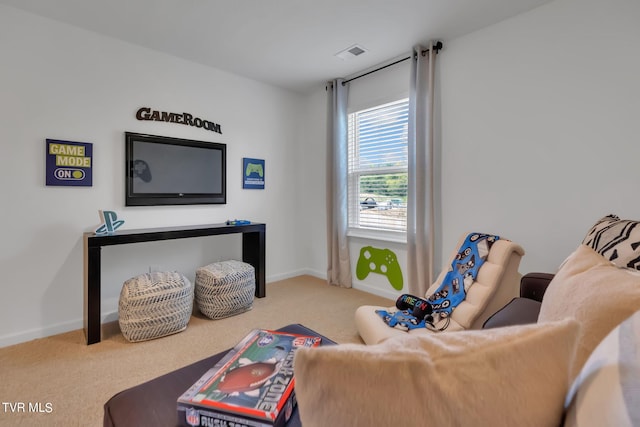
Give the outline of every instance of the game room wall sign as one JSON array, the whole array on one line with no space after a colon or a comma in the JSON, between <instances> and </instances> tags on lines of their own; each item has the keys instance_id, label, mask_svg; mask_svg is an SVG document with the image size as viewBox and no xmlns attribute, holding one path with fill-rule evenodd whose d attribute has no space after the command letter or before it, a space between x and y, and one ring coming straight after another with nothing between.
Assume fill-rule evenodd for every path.
<instances>
[{"instance_id":1,"label":"game room wall sign","mask_svg":"<svg viewBox=\"0 0 640 427\"><path fill-rule=\"evenodd\" d=\"M46 186L92 186L92 145L91 143L46 139Z\"/></svg>"},{"instance_id":2,"label":"game room wall sign","mask_svg":"<svg viewBox=\"0 0 640 427\"><path fill-rule=\"evenodd\" d=\"M213 122L196 117L189 113L184 112L182 113L177 113L154 110L149 107L141 107L136 113L136 119L143 121L158 121L182 124L205 129L217 133L222 134L221 127L220 125Z\"/></svg>"}]
</instances>

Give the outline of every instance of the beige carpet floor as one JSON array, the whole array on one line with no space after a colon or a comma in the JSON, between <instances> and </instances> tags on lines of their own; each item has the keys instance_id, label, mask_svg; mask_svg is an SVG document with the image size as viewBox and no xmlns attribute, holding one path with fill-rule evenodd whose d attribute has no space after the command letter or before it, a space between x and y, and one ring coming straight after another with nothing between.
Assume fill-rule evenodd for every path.
<instances>
[{"instance_id":1,"label":"beige carpet floor","mask_svg":"<svg viewBox=\"0 0 640 427\"><path fill-rule=\"evenodd\" d=\"M103 325L102 342L88 346L85 344L84 331L78 330L0 349L0 426L102 426L103 404L116 393L231 347L253 328L276 329L291 323L300 323L339 343L362 343L357 333L354 322L354 310L361 305L393 305L393 301L353 289L345 289L327 285L325 281L309 276L301 276L267 284L267 297L254 300L253 309L240 315L220 320L209 320L195 310L186 331L170 336L140 343L129 343L123 337L116 322Z\"/></svg>"}]
</instances>

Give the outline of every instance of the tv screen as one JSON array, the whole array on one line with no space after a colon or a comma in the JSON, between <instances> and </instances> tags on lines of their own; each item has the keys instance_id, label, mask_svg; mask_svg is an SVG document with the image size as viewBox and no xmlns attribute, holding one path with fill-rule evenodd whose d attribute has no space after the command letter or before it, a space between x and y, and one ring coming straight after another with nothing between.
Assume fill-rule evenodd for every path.
<instances>
[{"instance_id":1,"label":"tv screen","mask_svg":"<svg viewBox=\"0 0 640 427\"><path fill-rule=\"evenodd\" d=\"M126 206L176 205L199 204L226 204L226 144L199 141L125 132L126 170Z\"/></svg>"}]
</instances>

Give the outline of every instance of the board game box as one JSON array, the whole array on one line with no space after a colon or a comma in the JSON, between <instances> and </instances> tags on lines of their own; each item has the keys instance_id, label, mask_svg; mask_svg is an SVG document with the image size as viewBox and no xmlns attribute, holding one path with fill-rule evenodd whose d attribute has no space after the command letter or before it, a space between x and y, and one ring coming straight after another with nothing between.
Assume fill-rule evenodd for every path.
<instances>
[{"instance_id":1,"label":"board game box","mask_svg":"<svg viewBox=\"0 0 640 427\"><path fill-rule=\"evenodd\" d=\"M178 398L177 405L179 426L205 427L283 427L290 417L296 404L294 385L293 359L296 349L302 347L314 347L320 345L321 337L258 329L252 331L244 338L192 386Z\"/></svg>"}]
</instances>

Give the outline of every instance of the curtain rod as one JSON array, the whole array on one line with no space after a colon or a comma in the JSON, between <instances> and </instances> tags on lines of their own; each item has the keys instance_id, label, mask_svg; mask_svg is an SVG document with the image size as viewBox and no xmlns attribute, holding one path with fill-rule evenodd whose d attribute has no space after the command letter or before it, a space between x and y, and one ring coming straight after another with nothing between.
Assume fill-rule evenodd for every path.
<instances>
[{"instance_id":1,"label":"curtain rod","mask_svg":"<svg viewBox=\"0 0 640 427\"><path fill-rule=\"evenodd\" d=\"M406 57L398 60L391 63L378 68L367 72L342 82L342 85L346 85L345 84L360 78L368 75L382 70L397 64L405 61L411 58L411 55ZM435 53L437 54L438 52L443 46L442 42L438 41L433 47ZM424 55L430 50L427 49L420 52Z\"/></svg>"}]
</instances>

